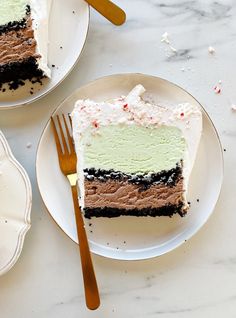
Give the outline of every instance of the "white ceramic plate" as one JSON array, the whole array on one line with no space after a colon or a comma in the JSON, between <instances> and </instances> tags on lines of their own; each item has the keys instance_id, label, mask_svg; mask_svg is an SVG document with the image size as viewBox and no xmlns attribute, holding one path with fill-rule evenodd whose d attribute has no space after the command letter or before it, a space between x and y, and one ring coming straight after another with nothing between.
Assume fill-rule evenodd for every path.
<instances>
[{"instance_id":1,"label":"white ceramic plate","mask_svg":"<svg viewBox=\"0 0 236 318\"><path fill-rule=\"evenodd\" d=\"M32 85L28 80L25 85L13 91L0 92L0 108L9 108L30 103L40 98L48 93L56 87L69 73L73 68L77 61L83 49L88 30L89 22L89 5L83 0L53 0L50 16L49 25L49 49L48 64L52 71L52 78L43 80L43 85L37 84ZM31 87L34 87L34 94L30 94ZM55 64L55 68L51 66Z\"/></svg>"},{"instance_id":2,"label":"white ceramic plate","mask_svg":"<svg viewBox=\"0 0 236 318\"><path fill-rule=\"evenodd\" d=\"M95 218L85 221L91 249L95 253L103 256L117 259L130 260L145 259L161 255L172 250L188 239L202 227L212 213L220 192L223 176L223 161L221 145L216 131L207 113L203 110L203 132L197 157L190 182L190 190L188 199L191 203L191 207L187 216L183 218L177 215L172 218L164 217L151 218L139 217L141 218L123 216L118 218L109 219L105 218ZM50 214L63 231L73 240L77 242L77 236L69 184L60 171L57 156L53 135L49 124L47 124L40 141L38 149L36 167L38 184L44 202ZM101 78L79 89L63 102L55 112L57 114L71 112L75 101L80 98L89 98L99 101L107 100L122 95L126 95L135 85L140 83L146 88L147 92L152 99L163 103L174 103L187 102L200 105L193 97L181 88L165 80L155 77L139 74L122 74Z\"/></svg>"},{"instance_id":3,"label":"white ceramic plate","mask_svg":"<svg viewBox=\"0 0 236 318\"><path fill-rule=\"evenodd\" d=\"M23 245L25 235L30 227L30 217L32 198L31 187L29 179L25 171L20 164L16 161L2 132L0 130L0 275L6 273L15 263L20 255Z\"/></svg>"}]
</instances>

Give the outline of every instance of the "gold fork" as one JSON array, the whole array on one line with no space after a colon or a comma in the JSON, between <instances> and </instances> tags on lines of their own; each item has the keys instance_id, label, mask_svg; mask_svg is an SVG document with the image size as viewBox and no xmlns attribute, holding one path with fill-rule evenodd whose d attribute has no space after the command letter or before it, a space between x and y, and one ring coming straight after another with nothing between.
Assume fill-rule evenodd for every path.
<instances>
[{"instance_id":1,"label":"gold fork","mask_svg":"<svg viewBox=\"0 0 236 318\"><path fill-rule=\"evenodd\" d=\"M64 131L62 125L59 115L56 116L58 125L58 130L57 130L55 121L51 116L51 121L57 150L60 168L63 174L67 177L70 182L74 206L76 224L79 243L80 252L83 276L86 304L89 309L94 310L98 308L100 304L100 299L95 275L93 265L89 248L88 241L83 220L78 201L78 197L76 181L76 164L77 160L73 140L70 134L69 128L67 123L66 116L63 114L62 116L64 124ZM71 127L71 120L69 116L69 122Z\"/></svg>"},{"instance_id":2,"label":"gold fork","mask_svg":"<svg viewBox=\"0 0 236 318\"><path fill-rule=\"evenodd\" d=\"M125 22L126 18L126 15L124 11L110 0L84 0L107 19L111 22L116 25L121 25Z\"/></svg>"}]
</instances>

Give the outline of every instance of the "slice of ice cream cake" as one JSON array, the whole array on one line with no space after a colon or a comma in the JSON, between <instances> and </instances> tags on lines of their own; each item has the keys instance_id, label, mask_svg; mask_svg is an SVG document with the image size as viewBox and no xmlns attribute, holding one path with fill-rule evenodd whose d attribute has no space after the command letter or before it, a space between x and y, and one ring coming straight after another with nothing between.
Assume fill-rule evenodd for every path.
<instances>
[{"instance_id":1,"label":"slice of ice cream cake","mask_svg":"<svg viewBox=\"0 0 236 318\"><path fill-rule=\"evenodd\" d=\"M10 88L15 90L25 79L40 79L43 77L50 77L50 70L47 65L48 37L48 21L50 8L52 0L0 0L0 86L5 83L11 83Z\"/></svg>"},{"instance_id":2,"label":"slice of ice cream cake","mask_svg":"<svg viewBox=\"0 0 236 318\"><path fill-rule=\"evenodd\" d=\"M77 171L78 175L79 203L86 217L114 217L122 215L145 216L171 216L177 213L182 216L188 211L188 205L186 196L190 174L193 166L202 130L202 115L199 107L186 103L169 106L161 106L145 102L141 97L145 90L142 85L137 85L127 96L110 101L98 103L90 100L77 100L72 114L73 134L78 161Z\"/></svg>"}]
</instances>

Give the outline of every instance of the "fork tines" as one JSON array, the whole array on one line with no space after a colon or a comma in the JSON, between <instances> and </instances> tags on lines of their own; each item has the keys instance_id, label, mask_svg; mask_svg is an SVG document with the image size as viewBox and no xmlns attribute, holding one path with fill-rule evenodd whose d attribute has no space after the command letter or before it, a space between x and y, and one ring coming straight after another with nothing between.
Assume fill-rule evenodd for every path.
<instances>
[{"instance_id":1,"label":"fork tines","mask_svg":"<svg viewBox=\"0 0 236 318\"><path fill-rule=\"evenodd\" d=\"M72 125L71 119L69 115L62 114L63 122L60 120L60 116L56 114L55 118L51 117L52 125L58 153L63 154L67 154L74 153L74 146L73 139L71 135Z\"/></svg>"}]
</instances>

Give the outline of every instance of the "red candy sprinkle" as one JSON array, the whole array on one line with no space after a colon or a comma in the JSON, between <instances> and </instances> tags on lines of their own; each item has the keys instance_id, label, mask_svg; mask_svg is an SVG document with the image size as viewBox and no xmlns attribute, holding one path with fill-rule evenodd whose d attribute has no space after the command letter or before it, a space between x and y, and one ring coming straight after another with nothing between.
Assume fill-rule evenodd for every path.
<instances>
[{"instance_id":1,"label":"red candy sprinkle","mask_svg":"<svg viewBox=\"0 0 236 318\"><path fill-rule=\"evenodd\" d=\"M182 111L180 114L181 117L184 117L184 113Z\"/></svg>"},{"instance_id":2,"label":"red candy sprinkle","mask_svg":"<svg viewBox=\"0 0 236 318\"><path fill-rule=\"evenodd\" d=\"M97 127L99 126L97 121L95 119L92 123L92 124L95 128L99 128Z\"/></svg>"},{"instance_id":3,"label":"red candy sprinkle","mask_svg":"<svg viewBox=\"0 0 236 318\"><path fill-rule=\"evenodd\" d=\"M128 104L124 104L123 106L123 110L126 111L128 110Z\"/></svg>"}]
</instances>

